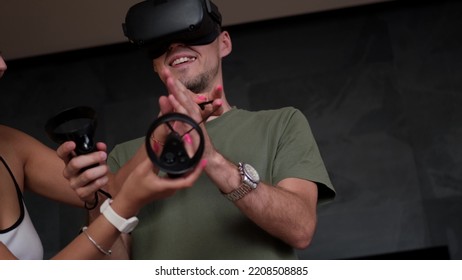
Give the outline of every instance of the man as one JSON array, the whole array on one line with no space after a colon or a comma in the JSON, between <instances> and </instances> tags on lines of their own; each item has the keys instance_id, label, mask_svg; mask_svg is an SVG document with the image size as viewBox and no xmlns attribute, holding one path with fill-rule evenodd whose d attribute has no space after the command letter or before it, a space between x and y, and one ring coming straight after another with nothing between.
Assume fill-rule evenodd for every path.
<instances>
[{"instance_id":1,"label":"man","mask_svg":"<svg viewBox=\"0 0 462 280\"><path fill-rule=\"evenodd\" d=\"M307 121L301 112L293 108L284 108L277 110L253 112L233 107L227 102L223 86L222 59L232 52L232 44L229 32L221 30L221 16L213 2L202 0L172 0L168 1L146 1L133 6L127 15L124 32L132 41L147 49L152 56L154 69L167 88L168 96L162 96L159 100L161 115L175 111L189 116L200 124L205 137L204 159L208 162L204 174L192 188L175 193L167 199L156 201L144 208L140 214L140 224L133 233L132 257L144 259L293 259L297 257L293 249L304 249L310 244L316 227L316 209L319 194L326 194L319 199L332 199L335 194ZM108 163L113 172L125 165L116 175L117 180L124 180L126 166L135 165L146 157L144 139L140 138L116 146L109 156ZM183 6L201 4L203 15L201 30L196 33L182 34L189 31L171 32L155 29L168 29L171 24L181 22L179 15ZM197 105L205 101L212 102L203 110ZM151 40L147 37L138 39L151 31L155 34ZM153 20L154 15L163 17L158 24ZM136 22L130 17L136 13ZM195 10L188 6L189 11Z\"/></svg>"}]
</instances>

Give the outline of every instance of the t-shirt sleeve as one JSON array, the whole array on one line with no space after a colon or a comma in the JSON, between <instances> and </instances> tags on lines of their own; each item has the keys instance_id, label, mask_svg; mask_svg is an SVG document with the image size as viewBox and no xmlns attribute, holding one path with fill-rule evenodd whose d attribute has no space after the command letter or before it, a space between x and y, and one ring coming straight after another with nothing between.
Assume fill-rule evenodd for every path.
<instances>
[{"instance_id":1,"label":"t-shirt sleeve","mask_svg":"<svg viewBox=\"0 0 462 280\"><path fill-rule=\"evenodd\" d=\"M109 168L111 172L115 173L119 169L130 159L135 155L140 146L144 144L144 137L143 137L125 142L121 144L116 145L110 153L108 157L107 163Z\"/></svg>"},{"instance_id":2,"label":"t-shirt sleeve","mask_svg":"<svg viewBox=\"0 0 462 280\"><path fill-rule=\"evenodd\" d=\"M278 143L278 148L275 160L274 175L274 182L278 182L285 178L300 178L315 182L318 186L318 203L325 202L331 200L335 197L335 190L331 182L327 171L316 142L308 122L306 118L301 111L294 109L288 117L284 128Z\"/></svg>"}]
</instances>

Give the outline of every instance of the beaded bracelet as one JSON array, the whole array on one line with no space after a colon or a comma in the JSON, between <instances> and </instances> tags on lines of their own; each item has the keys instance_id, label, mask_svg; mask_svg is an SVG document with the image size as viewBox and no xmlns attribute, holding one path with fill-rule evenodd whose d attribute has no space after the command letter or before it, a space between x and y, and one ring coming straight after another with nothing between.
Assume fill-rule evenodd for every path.
<instances>
[{"instance_id":1,"label":"beaded bracelet","mask_svg":"<svg viewBox=\"0 0 462 280\"><path fill-rule=\"evenodd\" d=\"M108 256L112 254L112 250L106 250L101 247L87 232L86 233L87 228L86 226L82 228L82 231L86 236L91 243L103 254Z\"/></svg>"}]
</instances>

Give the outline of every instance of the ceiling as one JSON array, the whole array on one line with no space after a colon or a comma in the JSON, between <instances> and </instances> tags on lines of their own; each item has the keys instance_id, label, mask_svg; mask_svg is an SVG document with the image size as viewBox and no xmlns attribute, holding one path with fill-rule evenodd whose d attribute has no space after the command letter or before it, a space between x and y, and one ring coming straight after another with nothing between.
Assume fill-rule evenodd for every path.
<instances>
[{"instance_id":1,"label":"ceiling","mask_svg":"<svg viewBox=\"0 0 462 280\"><path fill-rule=\"evenodd\" d=\"M121 24L129 7L142 0L81 0L77 1L61 0L42 0L38 1L22 0L0 0L0 49L5 60L10 60L100 46L123 42L127 40L122 34ZM214 0L213 2L219 7L223 17L223 24L227 26L263 20L323 11L360 5L389 1L391 0L255 0Z\"/></svg>"}]
</instances>

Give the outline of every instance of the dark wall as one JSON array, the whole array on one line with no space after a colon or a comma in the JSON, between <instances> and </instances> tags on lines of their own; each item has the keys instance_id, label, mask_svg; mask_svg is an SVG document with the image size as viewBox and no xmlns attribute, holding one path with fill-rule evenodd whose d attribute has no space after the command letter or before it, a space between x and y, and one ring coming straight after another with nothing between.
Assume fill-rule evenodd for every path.
<instances>
[{"instance_id":1,"label":"dark wall","mask_svg":"<svg viewBox=\"0 0 462 280\"><path fill-rule=\"evenodd\" d=\"M462 104L462 1L394 1L396 2L230 27L234 51L224 62L225 88L230 103L239 107L255 110L292 105L302 110L310 122L338 195L333 203L319 206L319 220L316 235L310 248L299 252L301 258L316 259L395 258L447 258L462 259L462 185L462 112L459 108ZM26 131L51 147L57 147L45 135L43 127L48 117L59 110L76 105L90 105L98 111L99 122L97 139L106 141L110 147L119 142L143 135L149 124L157 114L157 99L164 91L144 54L125 44L9 62L9 70L0 82L0 122ZM45 246L47 257L51 256L74 237L83 223L83 211L28 195L29 207Z\"/></svg>"}]
</instances>

